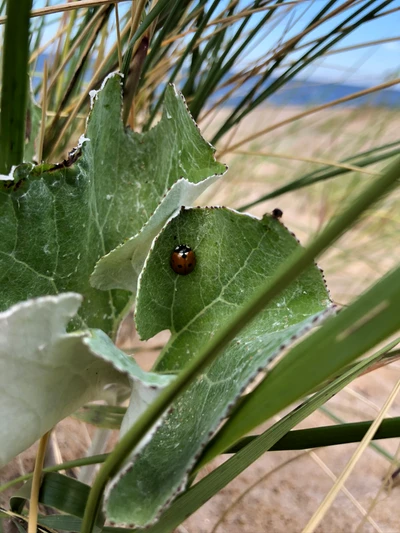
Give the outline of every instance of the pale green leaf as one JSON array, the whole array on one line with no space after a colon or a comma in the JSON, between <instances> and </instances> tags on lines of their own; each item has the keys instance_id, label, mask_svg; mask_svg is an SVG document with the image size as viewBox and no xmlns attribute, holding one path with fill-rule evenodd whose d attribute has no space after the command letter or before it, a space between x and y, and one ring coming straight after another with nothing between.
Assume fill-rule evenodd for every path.
<instances>
[{"instance_id":1,"label":"pale green leaf","mask_svg":"<svg viewBox=\"0 0 400 533\"><path fill-rule=\"evenodd\" d=\"M185 209L167 225L156 241L147 260L139 283L136 316L138 332L145 339L162 330L171 329L172 335L155 368L164 372L177 372L187 364L221 325L227 322L240 305L249 300L266 279L274 274L279 267L299 245L294 236L275 218L267 215L261 220L223 208ZM121 525L135 524L141 526L151 523L174 496L184 488L188 473L200 451L248 384L282 349L324 317L331 308L328 292L319 269L314 265L304 273L248 326L234 340L224 352L175 403L171 412L132 464L128 464L109 487L105 505L108 518ZM184 276L176 274L170 266L171 253L177 244L187 244L195 251L197 263L194 271Z\"/></svg>"},{"instance_id":2,"label":"pale green leaf","mask_svg":"<svg viewBox=\"0 0 400 533\"><path fill-rule=\"evenodd\" d=\"M115 386L129 394L130 386L138 398L156 394L174 378L166 376L143 372L134 360L116 348L103 331L95 330L66 334L66 325L77 312L82 299L78 294L67 293L62 295L44 297L20 303L0 314L0 465L5 463L32 444L59 421L90 401L109 398L115 394Z\"/></svg>"},{"instance_id":3,"label":"pale green leaf","mask_svg":"<svg viewBox=\"0 0 400 533\"><path fill-rule=\"evenodd\" d=\"M233 480L260 457L269 450L294 427L300 423L337 393L350 383L382 356L383 350L359 363L336 379L306 401L255 438L221 465L193 486L162 515L159 522L148 529L149 533L171 533L188 516L192 514Z\"/></svg>"}]
</instances>

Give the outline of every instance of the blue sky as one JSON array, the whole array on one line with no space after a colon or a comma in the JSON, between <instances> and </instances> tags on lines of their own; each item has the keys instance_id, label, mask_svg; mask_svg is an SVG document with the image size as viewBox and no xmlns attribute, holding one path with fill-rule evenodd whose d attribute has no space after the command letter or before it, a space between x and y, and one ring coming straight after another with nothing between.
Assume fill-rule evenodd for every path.
<instances>
[{"instance_id":1,"label":"blue sky","mask_svg":"<svg viewBox=\"0 0 400 533\"><path fill-rule=\"evenodd\" d=\"M391 42L330 55L309 68L304 70L301 76L313 80L327 82L343 82L371 86L383 81L389 77L398 76L400 69L400 10L372 21L365 23L345 37L334 47L338 49L366 42L398 37L398 41ZM300 15L300 9L306 13L294 27L288 36L294 35L305 26L305 23L312 19L325 3L325 0L309 1L296 9ZM259 44L246 59L250 62L271 48L285 29L285 22L277 25L276 29ZM322 26L318 34L313 33L313 37L323 34L333 29L339 21L336 17L334 22L328 21ZM396 0L382 11L400 8L400 1ZM352 11L348 9L346 16Z\"/></svg>"},{"instance_id":2,"label":"blue sky","mask_svg":"<svg viewBox=\"0 0 400 533\"><path fill-rule=\"evenodd\" d=\"M400 40L330 55L302 72L301 77L324 82L340 82L366 86L374 85L399 74L400 70ZM389 15L364 24L339 42L336 48L341 48L369 41L391 38L400 38L400 10ZM286 29L287 17L282 22L278 23L274 30L255 46L251 50L242 61L249 62L266 55ZM300 20L292 29L288 36L293 35L305 26L305 23L312 19L325 3L325 0L309 0L296 7L296 17L305 12ZM319 35L331 30L338 21L335 17L335 22L327 21L319 31ZM395 0L383 10L400 9L400 0ZM44 39L48 39L55 30L55 26L49 26ZM34 7L40 7L44 6L44 0L38 0L34 2ZM221 0L221 10L227 4L227 0ZM254 16L255 24L264 14ZM239 0L241 5L248 5L249 1ZM51 1L52 4L62 3L66 0ZM357 8L364 4L366 0L362 0L357 4ZM343 18L352 11L348 10ZM318 36L314 31L313 36ZM120 4L122 10L124 4ZM336 5L342 4L343 0ZM380 2L376 1L376 6ZM128 2L125 6L129 6Z\"/></svg>"}]
</instances>

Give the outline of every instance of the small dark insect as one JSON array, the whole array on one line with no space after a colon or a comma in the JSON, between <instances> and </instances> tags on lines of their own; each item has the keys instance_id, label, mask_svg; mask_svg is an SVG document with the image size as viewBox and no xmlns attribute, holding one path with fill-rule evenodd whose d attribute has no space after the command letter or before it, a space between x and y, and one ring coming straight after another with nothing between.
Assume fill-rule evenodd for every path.
<instances>
[{"instance_id":1,"label":"small dark insect","mask_svg":"<svg viewBox=\"0 0 400 533\"><path fill-rule=\"evenodd\" d=\"M282 218L283 214L283 211L281 209L277 208L275 208L272 212L272 216L275 218L279 219Z\"/></svg>"},{"instance_id":2,"label":"small dark insect","mask_svg":"<svg viewBox=\"0 0 400 533\"><path fill-rule=\"evenodd\" d=\"M196 264L196 260L195 255L192 249L188 245L182 244L175 247L171 255L170 262L172 269L178 274L182 275L186 275L190 273L194 270Z\"/></svg>"}]
</instances>

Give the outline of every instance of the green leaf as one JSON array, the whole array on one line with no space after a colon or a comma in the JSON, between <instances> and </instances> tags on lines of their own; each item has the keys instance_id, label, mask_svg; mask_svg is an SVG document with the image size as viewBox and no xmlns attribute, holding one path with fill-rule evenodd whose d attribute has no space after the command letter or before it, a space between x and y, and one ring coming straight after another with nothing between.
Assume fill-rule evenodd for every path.
<instances>
[{"instance_id":1,"label":"green leaf","mask_svg":"<svg viewBox=\"0 0 400 533\"><path fill-rule=\"evenodd\" d=\"M380 199L394 187L399 175L399 159L387 168L380 178L368 186L350 206L331 222L317 238L304 250L300 247L289 256L275 273L264 281L255 294L237 310L228 322L221 325L215 333L177 375L173 383L167 387L118 443L101 468L94 482L88 500L82 525L82 533L90 533L106 486L110 479L117 474L127 457L176 399L191 387L192 383L213 363L239 332L247 326L291 284L313 264L313 259L321 254L327 247L338 239L345 231L351 227L362 212Z\"/></svg>"},{"instance_id":2,"label":"green leaf","mask_svg":"<svg viewBox=\"0 0 400 533\"><path fill-rule=\"evenodd\" d=\"M38 516L38 524L56 529L58 530L79 532L86 502L90 490L89 486L73 478L56 473L46 473L43 477L39 494L39 503L69 514L66 515ZM25 504L30 501L32 481L28 480L10 499L10 509L20 515L23 511ZM105 519L100 514L97 521L97 526L94 527L94 532L100 532Z\"/></svg>"},{"instance_id":3,"label":"green leaf","mask_svg":"<svg viewBox=\"0 0 400 533\"><path fill-rule=\"evenodd\" d=\"M69 293L56 296L49 296L17 304L7 311L0 314L0 387L2 394L0 408L0 464L5 464L13 457L31 445L59 421L90 401L114 397L121 388L127 394L132 385L132 394L139 399L131 410L145 408L148 395L155 396L175 378L142 371L134 360L116 348L103 331L95 330L72 334L66 334L66 324L77 311L82 298L77 294ZM117 389L109 386L116 385Z\"/></svg>"},{"instance_id":4,"label":"green leaf","mask_svg":"<svg viewBox=\"0 0 400 533\"><path fill-rule=\"evenodd\" d=\"M136 317L138 331L143 338L148 338L165 329L171 329L172 336L156 366L157 371L177 372L187 364L220 326L228 321L238 307L242 306L299 246L297 239L275 218L267 215L261 220L223 208L205 209L185 209L167 225L156 241L147 261L139 284ZM173 409L147 446L140 453L132 465L128 465L110 486L105 504L107 517L118 524L133 524L143 526L153 521L161 509L185 486L188 472L194 463L197 455L247 385L282 349L324 317L331 308L328 293L319 269L313 265L239 334L224 352L173 405ZM195 251L197 263L193 272L185 276L177 275L170 266L170 253L178 243L188 244ZM126 506L126 496L131 503Z\"/></svg>"},{"instance_id":5,"label":"green leaf","mask_svg":"<svg viewBox=\"0 0 400 533\"><path fill-rule=\"evenodd\" d=\"M100 291L90 285L89 278L99 258L139 231L146 224L137 253L146 257L154 232L186 197L176 193L181 191L183 179L198 185L194 189L198 195L214 178L209 177L225 168L215 162L212 148L203 140L184 103L173 87L169 88L162 119L158 125L146 134L138 134L125 129L121 120L121 97L120 76L114 74L106 80L102 90L92 95L94 103L81 148L72 153L68 160L58 165L19 166L14 173L14 181L0 182L0 231L3 237L0 242L0 281L2 288L0 299L0 311L31 297L70 291L78 292L84 296L82 307L71 327L95 327L114 334L123 312L129 302L130 293L120 291ZM168 208L157 209L160 203L168 203ZM175 198L175 203L165 202L170 197ZM135 279L135 271L128 274ZM208 178L205 185L200 183Z\"/></svg>"},{"instance_id":6,"label":"green leaf","mask_svg":"<svg viewBox=\"0 0 400 533\"><path fill-rule=\"evenodd\" d=\"M135 293L137 286L137 280L142 269L152 241L159 233L169 218L177 214L181 206L191 205L200 194L226 172L226 166L216 162L213 155L215 151L201 137L175 89L171 85L165 96L163 121L143 136L148 142L146 159L152 159L152 154L158 154L160 159L159 164L151 163L155 168L156 183L150 182L143 177L148 186L140 186L139 214L145 207L147 213L154 211L146 224L137 226L138 233L104 257L98 262L91 278L92 285L103 290L116 289L124 289ZM157 180L161 191L155 196L162 199L159 205L155 201L151 203L152 207L146 208L157 188ZM173 180L168 179L168 175L178 178ZM171 134L172 122L174 134Z\"/></svg>"},{"instance_id":7,"label":"green leaf","mask_svg":"<svg viewBox=\"0 0 400 533\"><path fill-rule=\"evenodd\" d=\"M265 431L232 457L194 485L174 503L161 517L158 523L148 529L148 533L168 533L173 531L176 527L228 484L266 452L294 427L306 418L352 381L371 365L382 355L382 350L376 354L362 361L346 372L287 415Z\"/></svg>"},{"instance_id":8,"label":"green leaf","mask_svg":"<svg viewBox=\"0 0 400 533\"><path fill-rule=\"evenodd\" d=\"M383 278L353 303L292 349L276 366L252 393L247 396L234 414L221 430L214 445L209 451L205 462L229 447L237 440L258 425L300 398L309 393L345 366L400 329L400 266Z\"/></svg>"},{"instance_id":9,"label":"green leaf","mask_svg":"<svg viewBox=\"0 0 400 533\"><path fill-rule=\"evenodd\" d=\"M39 502L45 503L45 505L79 517L83 515L85 504L90 490L89 486L73 478L57 473L46 473L41 484L39 496ZM10 499L10 506L12 511L21 513L26 501L29 501L32 481L28 480Z\"/></svg>"}]
</instances>

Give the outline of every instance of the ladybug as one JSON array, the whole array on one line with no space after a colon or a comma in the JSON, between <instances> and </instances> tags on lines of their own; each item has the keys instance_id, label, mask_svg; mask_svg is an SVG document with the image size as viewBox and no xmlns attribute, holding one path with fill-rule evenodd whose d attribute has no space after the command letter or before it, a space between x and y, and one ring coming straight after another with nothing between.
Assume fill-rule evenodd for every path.
<instances>
[{"instance_id":1,"label":"ladybug","mask_svg":"<svg viewBox=\"0 0 400 533\"><path fill-rule=\"evenodd\" d=\"M190 273L194 270L196 264L196 260L195 255L192 249L188 245L182 244L175 247L171 255L170 262L172 269L178 274L182 275L186 275Z\"/></svg>"},{"instance_id":2,"label":"ladybug","mask_svg":"<svg viewBox=\"0 0 400 533\"><path fill-rule=\"evenodd\" d=\"M275 208L272 212L272 216L275 218L279 219L282 218L283 214L282 210L278 208Z\"/></svg>"}]
</instances>

